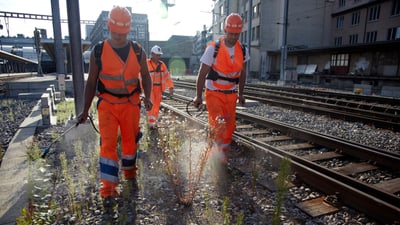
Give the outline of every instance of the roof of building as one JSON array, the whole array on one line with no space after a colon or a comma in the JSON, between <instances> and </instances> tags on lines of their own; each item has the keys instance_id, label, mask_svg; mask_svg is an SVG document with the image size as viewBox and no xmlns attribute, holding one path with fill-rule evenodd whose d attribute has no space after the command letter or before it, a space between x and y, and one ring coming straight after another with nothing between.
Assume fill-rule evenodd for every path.
<instances>
[{"instance_id":1,"label":"roof of building","mask_svg":"<svg viewBox=\"0 0 400 225\"><path fill-rule=\"evenodd\" d=\"M55 56L54 39L42 39L40 44L46 51L51 58L55 61ZM62 46L67 52L67 59L71 58L70 57L70 44L69 40L64 40L66 39L62 40ZM82 44L81 42L82 48L82 53L89 49L91 43L90 41L82 40Z\"/></svg>"},{"instance_id":2,"label":"roof of building","mask_svg":"<svg viewBox=\"0 0 400 225\"><path fill-rule=\"evenodd\" d=\"M16 61L21 63L30 64L38 64L38 62L32 60L16 55L10 53L2 50L0 50L0 59L6 59L12 61Z\"/></svg>"}]
</instances>

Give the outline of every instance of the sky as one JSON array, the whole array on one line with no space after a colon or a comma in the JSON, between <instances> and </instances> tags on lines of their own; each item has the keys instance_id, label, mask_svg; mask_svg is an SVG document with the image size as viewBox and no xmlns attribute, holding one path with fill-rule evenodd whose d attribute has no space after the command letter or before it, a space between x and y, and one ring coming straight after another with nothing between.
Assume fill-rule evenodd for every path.
<instances>
[{"instance_id":1,"label":"sky","mask_svg":"<svg viewBox=\"0 0 400 225\"><path fill-rule=\"evenodd\" d=\"M213 0L168 0L176 4L168 9L168 15L163 14L160 6L162 2L159 0L79 0L80 20L96 20L102 11L108 11L115 5L126 6L131 7L133 13L142 13L148 15L149 22L150 40L155 41L165 41L172 35L180 35L195 36L197 31L203 30L203 26L210 27L212 20L212 16L211 12L213 4ZM0 0L0 11L36 14L47 15L51 15L51 0ZM46 29L48 37L53 37L52 21L13 18L9 18L9 33L11 37L21 33L26 37L32 37L35 27L39 28ZM59 0L60 14L60 19L67 19L67 10L66 6L67 0ZM4 18L0 16L0 24L4 25L0 32L0 36L7 36L7 32ZM62 22L61 27L62 37L68 36L68 24ZM81 24L82 38L86 38L85 27Z\"/></svg>"}]
</instances>

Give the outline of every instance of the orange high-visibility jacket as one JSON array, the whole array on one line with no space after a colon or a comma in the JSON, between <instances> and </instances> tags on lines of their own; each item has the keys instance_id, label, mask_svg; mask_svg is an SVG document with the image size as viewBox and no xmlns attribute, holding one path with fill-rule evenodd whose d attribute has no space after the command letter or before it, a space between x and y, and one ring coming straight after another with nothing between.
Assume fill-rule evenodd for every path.
<instances>
[{"instance_id":1,"label":"orange high-visibility jacket","mask_svg":"<svg viewBox=\"0 0 400 225\"><path fill-rule=\"evenodd\" d=\"M140 70L141 68L136 56L132 48L130 48L128 57L126 63L122 61L118 55L114 51L108 41L107 39L104 43L101 58L102 62L108 62L102 64L102 68L99 72L99 97L103 98L107 100L114 101L121 97L128 97L134 94L135 92L140 91L139 76Z\"/></svg>"},{"instance_id":2,"label":"orange high-visibility jacket","mask_svg":"<svg viewBox=\"0 0 400 225\"><path fill-rule=\"evenodd\" d=\"M147 62L151 78L152 78L153 86L161 86L161 90L163 93L167 87L169 88L173 88L174 86L169 72L167 68L167 67L163 61L159 61L158 63L154 63L151 59L147 59Z\"/></svg>"},{"instance_id":3,"label":"orange high-visibility jacket","mask_svg":"<svg viewBox=\"0 0 400 225\"><path fill-rule=\"evenodd\" d=\"M236 43L234 51L234 57L232 60L227 48L225 44L224 38L220 38L220 45L217 56L216 55L215 61L212 65L212 69L217 72L220 76L229 78L234 79L240 77L243 66L244 60L242 48L240 42ZM228 81L221 79L214 80L211 84L215 87L212 89L227 90L234 89L237 83ZM216 41L210 43L210 45L216 46Z\"/></svg>"}]
</instances>

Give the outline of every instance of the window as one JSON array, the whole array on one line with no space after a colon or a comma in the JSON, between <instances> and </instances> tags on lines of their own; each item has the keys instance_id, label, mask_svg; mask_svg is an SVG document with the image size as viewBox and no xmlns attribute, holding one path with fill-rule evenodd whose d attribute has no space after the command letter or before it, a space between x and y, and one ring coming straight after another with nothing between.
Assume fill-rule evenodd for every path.
<instances>
[{"instance_id":1,"label":"window","mask_svg":"<svg viewBox=\"0 0 400 225\"><path fill-rule=\"evenodd\" d=\"M337 24L336 25L337 29L342 29L344 24L344 16L339 16L337 19Z\"/></svg>"},{"instance_id":2,"label":"window","mask_svg":"<svg viewBox=\"0 0 400 225\"><path fill-rule=\"evenodd\" d=\"M400 15L400 0L393 0L391 15L393 16Z\"/></svg>"},{"instance_id":3,"label":"window","mask_svg":"<svg viewBox=\"0 0 400 225\"><path fill-rule=\"evenodd\" d=\"M342 45L342 37L335 37L334 40L334 44L335 46L339 46Z\"/></svg>"},{"instance_id":4,"label":"window","mask_svg":"<svg viewBox=\"0 0 400 225\"><path fill-rule=\"evenodd\" d=\"M339 8L344 7L346 4L346 0L339 0Z\"/></svg>"},{"instance_id":5,"label":"window","mask_svg":"<svg viewBox=\"0 0 400 225\"><path fill-rule=\"evenodd\" d=\"M213 13L213 23L216 24L217 24L217 23L219 20L219 16L220 16L218 12L214 11L213 11L212 15Z\"/></svg>"},{"instance_id":6,"label":"window","mask_svg":"<svg viewBox=\"0 0 400 225\"><path fill-rule=\"evenodd\" d=\"M351 25L358 25L360 22L360 11L358 11L353 13L352 14L352 18Z\"/></svg>"},{"instance_id":7,"label":"window","mask_svg":"<svg viewBox=\"0 0 400 225\"><path fill-rule=\"evenodd\" d=\"M394 27L396 28L392 28L388 29L387 41L388 40L396 40L400 39L400 27Z\"/></svg>"},{"instance_id":8,"label":"window","mask_svg":"<svg viewBox=\"0 0 400 225\"><path fill-rule=\"evenodd\" d=\"M366 38L365 43L377 42L376 41L377 35L377 31L370 31L372 32L367 32L366 34Z\"/></svg>"},{"instance_id":9,"label":"window","mask_svg":"<svg viewBox=\"0 0 400 225\"><path fill-rule=\"evenodd\" d=\"M260 26L257 26L256 29L256 36L255 40L260 40Z\"/></svg>"},{"instance_id":10,"label":"window","mask_svg":"<svg viewBox=\"0 0 400 225\"><path fill-rule=\"evenodd\" d=\"M259 17L259 13L261 13L259 11L260 7L259 9L260 5L258 4L254 6L253 7L253 13L252 18L256 18Z\"/></svg>"},{"instance_id":11,"label":"window","mask_svg":"<svg viewBox=\"0 0 400 225\"><path fill-rule=\"evenodd\" d=\"M252 41L256 41L260 40L260 26L255 26L257 27L253 27L251 30L251 39Z\"/></svg>"},{"instance_id":12,"label":"window","mask_svg":"<svg viewBox=\"0 0 400 225\"><path fill-rule=\"evenodd\" d=\"M138 39L144 40L146 36L145 37L146 33L144 32L138 32Z\"/></svg>"},{"instance_id":13,"label":"window","mask_svg":"<svg viewBox=\"0 0 400 225\"><path fill-rule=\"evenodd\" d=\"M354 35L350 35L349 38L349 44L357 44L358 42L358 34L352 34Z\"/></svg>"},{"instance_id":14,"label":"window","mask_svg":"<svg viewBox=\"0 0 400 225\"><path fill-rule=\"evenodd\" d=\"M331 66L348 66L349 62L349 54L335 54L331 55Z\"/></svg>"},{"instance_id":15,"label":"window","mask_svg":"<svg viewBox=\"0 0 400 225\"><path fill-rule=\"evenodd\" d=\"M248 13L246 10L243 14L243 17L242 18L245 23L248 19Z\"/></svg>"},{"instance_id":16,"label":"window","mask_svg":"<svg viewBox=\"0 0 400 225\"><path fill-rule=\"evenodd\" d=\"M252 41L256 41L260 39L260 26L255 26L257 27L253 27L252 30Z\"/></svg>"},{"instance_id":17,"label":"window","mask_svg":"<svg viewBox=\"0 0 400 225\"><path fill-rule=\"evenodd\" d=\"M369 9L368 21L371 21L378 20L380 15L380 5L377 5L379 6L375 6L370 8Z\"/></svg>"},{"instance_id":18,"label":"window","mask_svg":"<svg viewBox=\"0 0 400 225\"><path fill-rule=\"evenodd\" d=\"M241 39L243 43L246 43L247 41L247 31L243 31L241 34L242 39L241 37Z\"/></svg>"}]
</instances>

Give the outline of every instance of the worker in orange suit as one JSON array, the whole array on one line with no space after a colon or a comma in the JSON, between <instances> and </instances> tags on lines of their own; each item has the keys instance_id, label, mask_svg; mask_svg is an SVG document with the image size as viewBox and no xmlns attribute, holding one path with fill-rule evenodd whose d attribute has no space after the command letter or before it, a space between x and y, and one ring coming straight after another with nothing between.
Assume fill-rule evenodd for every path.
<instances>
[{"instance_id":1,"label":"worker in orange suit","mask_svg":"<svg viewBox=\"0 0 400 225\"><path fill-rule=\"evenodd\" d=\"M237 101L241 104L245 104L245 99L243 94L246 77L246 63L250 58L248 51L238 40L242 31L243 21L240 15L236 13L231 13L226 19L224 25L225 36L216 41L210 42L200 60L201 63L196 83L196 96L193 101L195 107L199 108L203 101L202 97L204 86L205 88L204 93L205 101L208 111L208 120L209 126L213 140L213 149L220 152L222 161L226 162L226 154L231 148L232 137L236 127L236 107Z\"/></svg>"},{"instance_id":2,"label":"worker in orange suit","mask_svg":"<svg viewBox=\"0 0 400 225\"><path fill-rule=\"evenodd\" d=\"M144 96L143 102L146 110L152 109L152 103L150 99L151 89L151 80L146 61L146 54L142 47L136 42L127 40L127 36L131 29L132 21L131 13L127 8L123 7L115 6L109 13L107 22L110 38L96 45L90 56L90 63L89 74L85 88L84 95L84 105L83 110L78 116L78 123L83 123L87 120L90 107L93 99L96 93L98 98L97 106L100 137L100 178L102 185L100 193L103 198L103 203L106 219L112 219L113 215L113 210L118 196L117 187L119 183L119 169L123 170L125 178L133 184L137 186L136 179L137 174L136 160L137 142L140 137L140 130L139 125L141 101L141 87L139 78L140 74ZM117 144L119 133L121 137L121 144L122 148L120 159L117 153Z\"/></svg>"},{"instance_id":3,"label":"worker in orange suit","mask_svg":"<svg viewBox=\"0 0 400 225\"><path fill-rule=\"evenodd\" d=\"M147 111L147 116L148 124L150 128L156 128L159 115L160 106L162 99L162 94L168 87L169 94L172 95L174 86L173 81L166 65L160 58L163 53L161 48L157 44L151 48L151 58L147 59L147 63L152 81L153 87L152 85L151 99L153 106L151 110Z\"/></svg>"}]
</instances>

